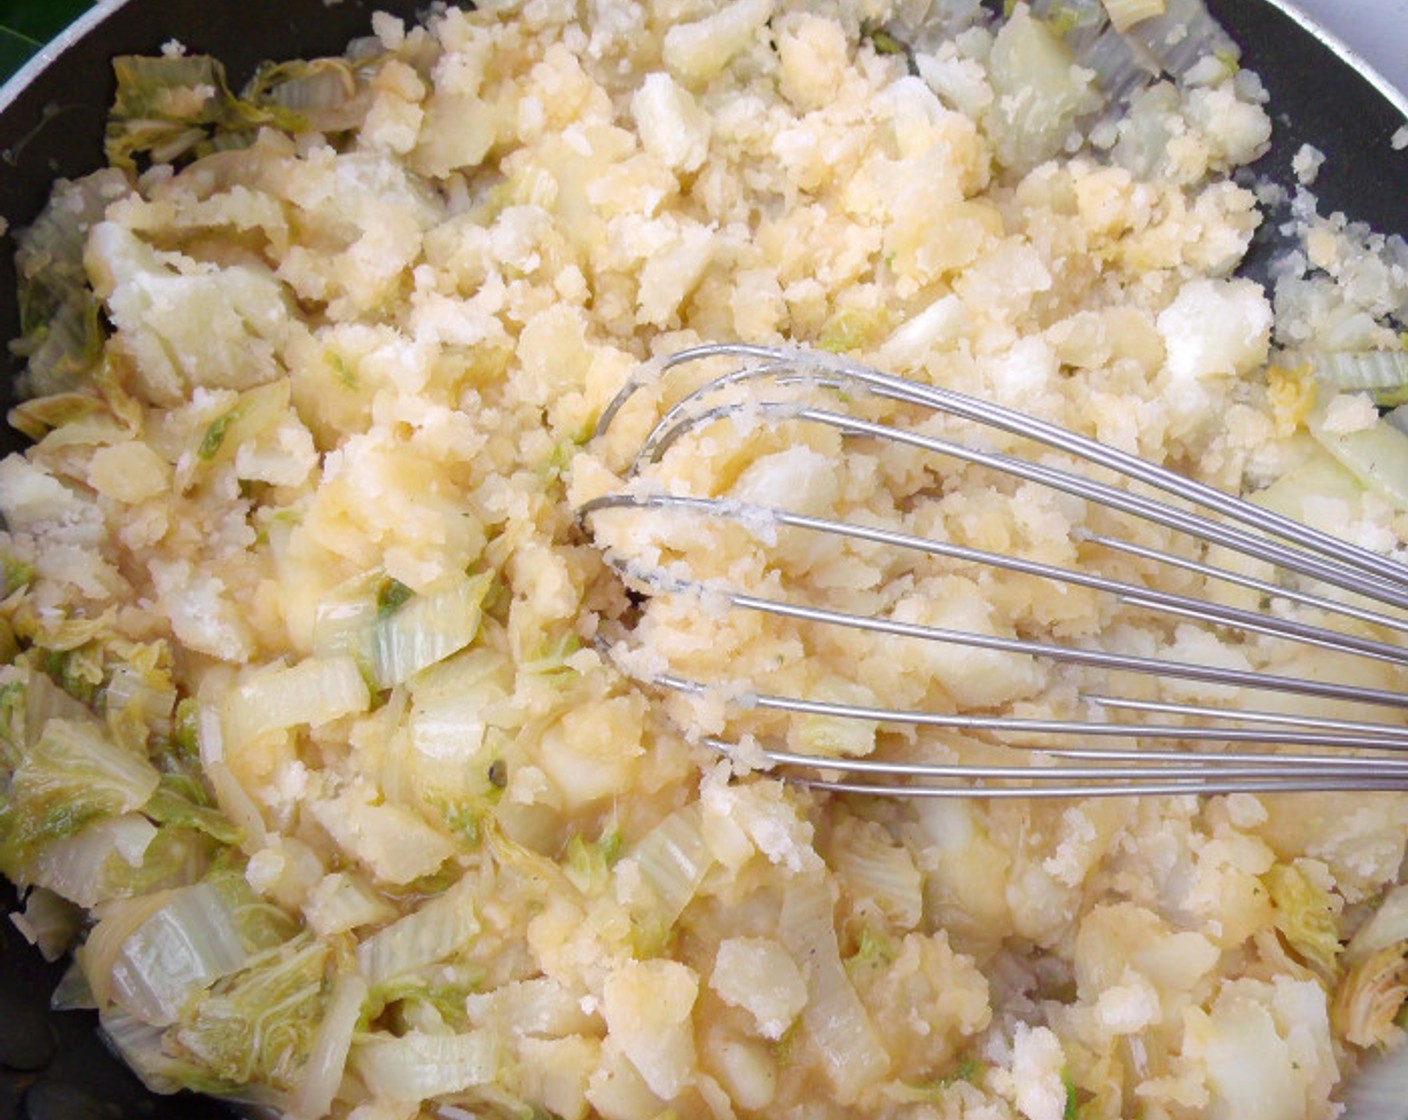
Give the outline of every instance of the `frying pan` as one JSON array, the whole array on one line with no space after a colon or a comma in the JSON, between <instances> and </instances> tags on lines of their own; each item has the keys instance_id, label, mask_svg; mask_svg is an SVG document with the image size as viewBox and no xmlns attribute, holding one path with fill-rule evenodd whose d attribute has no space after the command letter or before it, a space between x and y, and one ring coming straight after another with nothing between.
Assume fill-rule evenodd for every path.
<instances>
[{"instance_id":1,"label":"frying pan","mask_svg":"<svg viewBox=\"0 0 1408 1120\"><path fill-rule=\"evenodd\" d=\"M0 90L0 212L11 230L25 225L39 212L55 177L80 175L102 164L103 122L114 88L108 61L114 54L152 52L174 38L193 52L214 54L224 60L236 88L262 60L338 53L348 40L367 33L372 11L382 9L410 19L425 0L237 0L104 0ZM1362 73L1356 58L1303 13L1262 0L1209 0L1209 7L1244 49L1243 62L1260 73L1270 93L1276 132L1273 148L1249 173L1289 184L1291 159L1303 143L1312 143L1328 156L1315 187L1324 211L1339 209L1386 232L1408 232L1408 149L1394 151L1389 139L1405 122L1408 104L1375 75ZM199 1097L154 1098L102 1047L90 1013L49 1011L47 1000L65 966L47 964L0 917L0 1120L98 1120L230 1117L226 1105ZM18 334L12 239L7 233L0 242L0 339ZM1245 269L1262 274L1276 249L1274 222L1269 222ZM14 404L12 380L20 364L6 352L0 355L0 408ZM19 448L20 436L0 428L0 454ZM0 915L15 908L15 895L6 883L0 889Z\"/></svg>"}]
</instances>

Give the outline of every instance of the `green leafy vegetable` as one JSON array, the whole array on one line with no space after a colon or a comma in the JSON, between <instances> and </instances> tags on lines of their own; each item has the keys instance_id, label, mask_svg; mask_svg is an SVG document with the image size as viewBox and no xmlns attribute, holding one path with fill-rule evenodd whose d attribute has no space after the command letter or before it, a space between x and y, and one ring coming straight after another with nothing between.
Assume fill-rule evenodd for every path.
<instances>
[{"instance_id":1,"label":"green leafy vegetable","mask_svg":"<svg viewBox=\"0 0 1408 1120\"><path fill-rule=\"evenodd\" d=\"M1077 1120L1079 1109L1076 1085L1068 1068L1062 1068L1061 1078L1065 1092L1065 1100L1063 1112L1063 1120Z\"/></svg>"},{"instance_id":2,"label":"green leafy vegetable","mask_svg":"<svg viewBox=\"0 0 1408 1120\"><path fill-rule=\"evenodd\" d=\"M38 220L17 235L16 265L22 338L14 345L14 352L28 360L20 386L22 396L47 397L71 392L89 381L101 358L104 337L97 298L90 287L82 258L88 232L113 198L128 191L127 178L119 171L107 169L74 181L59 181Z\"/></svg>"},{"instance_id":3,"label":"green leafy vegetable","mask_svg":"<svg viewBox=\"0 0 1408 1120\"><path fill-rule=\"evenodd\" d=\"M1333 978L1338 972L1337 957L1341 950L1336 913L1325 890L1316 884L1294 863L1277 863L1262 877L1275 907L1275 924L1295 952L1325 978Z\"/></svg>"},{"instance_id":4,"label":"green leafy vegetable","mask_svg":"<svg viewBox=\"0 0 1408 1120\"><path fill-rule=\"evenodd\" d=\"M417 594L379 572L349 582L319 605L314 632L314 651L323 658L343 654L353 657L377 689L392 688L469 645L478 633L482 616L482 603L492 584L492 574L458 575Z\"/></svg>"},{"instance_id":5,"label":"green leafy vegetable","mask_svg":"<svg viewBox=\"0 0 1408 1120\"><path fill-rule=\"evenodd\" d=\"M36 744L28 751L12 775L8 796L0 806L0 870L17 882L28 882L36 855L50 841L73 835L92 820L136 810L145 805L160 784L160 776L147 760L135 757L107 741L96 727L70 720L50 719Z\"/></svg>"},{"instance_id":6,"label":"green leafy vegetable","mask_svg":"<svg viewBox=\"0 0 1408 1120\"><path fill-rule=\"evenodd\" d=\"M302 934L253 958L244 969L222 980L184 1012L179 1022L169 1030L163 1043L174 1056L193 1058L215 1079L237 1085L260 1081L287 1092L295 1088L301 1068L308 1059L329 998L329 972L338 972L340 941L320 941L307 934Z\"/></svg>"},{"instance_id":7,"label":"green leafy vegetable","mask_svg":"<svg viewBox=\"0 0 1408 1120\"><path fill-rule=\"evenodd\" d=\"M393 612L408 601L414 594L413 590L398 580L388 577L378 590L377 597L377 609L379 617Z\"/></svg>"},{"instance_id":8,"label":"green leafy vegetable","mask_svg":"<svg viewBox=\"0 0 1408 1120\"><path fill-rule=\"evenodd\" d=\"M856 950L846 961L848 966L854 968L882 967L892 963L895 958L895 946L889 937L870 926L864 926L857 939Z\"/></svg>"},{"instance_id":9,"label":"green leafy vegetable","mask_svg":"<svg viewBox=\"0 0 1408 1120\"><path fill-rule=\"evenodd\" d=\"M149 155L153 163L170 163L186 155L200 156L216 149L217 136L221 147L252 138L254 130L265 124L297 131L298 118L236 97L229 90L223 65L213 57L197 56L118 56L112 63L117 85L116 99L107 124L106 156L115 167L134 169L138 155Z\"/></svg>"},{"instance_id":10,"label":"green leafy vegetable","mask_svg":"<svg viewBox=\"0 0 1408 1120\"><path fill-rule=\"evenodd\" d=\"M610 881L610 870L620 856L623 848L623 838L619 828L612 827L603 831L596 841L588 841L582 833L574 833L566 845L562 861L566 873L576 887L585 894L595 894L605 890Z\"/></svg>"},{"instance_id":11,"label":"green leafy vegetable","mask_svg":"<svg viewBox=\"0 0 1408 1120\"><path fill-rule=\"evenodd\" d=\"M1364 391L1372 394L1376 405L1382 408L1391 408L1408 403L1408 350L1380 350L1354 352L1326 351L1308 355L1315 380L1321 385L1333 391Z\"/></svg>"},{"instance_id":12,"label":"green leafy vegetable","mask_svg":"<svg viewBox=\"0 0 1408 1120\"><path fill-rule=\"evenodd\" d=\"M242 834L222 813L202 800L208 798L203 788L178 775L162 774L158 788L143 809L144 814L157 824L189 829L200 832L225 845L233 845L239 842Z\"/></svg>"}]
</instances>

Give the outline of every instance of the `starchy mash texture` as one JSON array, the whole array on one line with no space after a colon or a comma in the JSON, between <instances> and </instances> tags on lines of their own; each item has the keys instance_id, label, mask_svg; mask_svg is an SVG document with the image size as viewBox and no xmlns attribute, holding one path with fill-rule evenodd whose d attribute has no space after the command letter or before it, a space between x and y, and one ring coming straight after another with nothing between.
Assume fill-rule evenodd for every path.
<instances>
[{"instance_id":1,"label":"starchy mash texture","mask_svg":"<svg viewBox=\"0 0 1408 1120\"><path fill-rule=\"evenodd\" d=\"M729 727L824 752L986 757L990 744L817 718L786 723L648 689L613 662L884 705L1070 714L1077 687L1070 673L1015 655L810 633L681 597L634 601L573 518L574 504L610 490L671 393L669 378L645 385L599 442L592 427L619 388L653 358L708 339L812 345L1022 409L1281 508L1383 552L1402 555L1408 522L1389 496L1358 482L1305 433L1316 402L1297 352L1402 348L1392 324L1408 296L1401 247L1296 201L1307 248L1280 264L1278 295L1233 274L1262 216L1252 185L1231 173L1263 152L1272 128L1256 76L1214 56L1113 106L1071 57L1050 6L991 24L961 3L940 6L954 33L905 42L883 1L534 0L437 11L422 29L382 16L343 70L337 127L250 130L242 147L108 171L59 193L55 206L104 314L104 340L17 414L37 445L0 463L9 666L3 670L4 871L33 890L20 923L53 952L80 943L62 1000L99 1006L108 1036L147 1081L268 1102L292 1115L656 1117L1330 1120L1336 1087L1369 1050L1402 1044L1408 800L1396 794L906 803L824 796L730 764L694 737ZM661 477L742 499L887 521L999 551L1080 564L1078 529L1103 517L1079 501L896 450L743 424L663 461ZM671 529L705 574L796 587L912 621L1307 672L1315 656L1148 617L1115 619L1097 595L982 569L917 570L875 548L694 524ZM1367 397L1346 392L1316 422L1343 435L1376 423ZM173 120L218 96L208 84L155 93L147 113ZM643 521L601 519L599 543L640 549ZM1360 680L1402 689L1401 674L1369 663ZM1204 687L1150 684L1168 697L1217 698Z\"/></svg>"}]
</instances>

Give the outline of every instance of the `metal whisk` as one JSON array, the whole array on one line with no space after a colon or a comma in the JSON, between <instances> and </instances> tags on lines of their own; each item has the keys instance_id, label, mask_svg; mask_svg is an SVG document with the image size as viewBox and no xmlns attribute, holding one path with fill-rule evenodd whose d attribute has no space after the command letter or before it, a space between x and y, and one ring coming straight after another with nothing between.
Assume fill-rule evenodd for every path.
<instances>
[{"instance_id":1,"label":"metal whisk","mask_svg":"<svg viewBox=\"0 0 1408 1120\"><path fill-rule=\"evenodd\" d=\"M596 435L603 436L648 378L727 358L729 372L708 379L665 411L630 464L624 488L581 504L577 516L590 533L603 515L712 518L769 533L781 528L834 536L970 565L983 565L1114 596L1120 603L1229 633L1258 634L1406 667L1408 650L1399 642L1408 629L1408 567L1062 427L967 395L889 375L827 354L723 343L683 351L625 387L601 418ZM749 593L718 578L699 580L655 555L632 557L607 546L606 558L637 596L698 594L702 607L758 612L803 624L850 628L897 639L947 643L1044 659L1102 673L1147 674L1239 689L1238 707L1082 693L1083 719L1039 719L998 712L904 710L769 693L652 669L650 684L693 696L724 695L734 709L870 721L881 726L938 729L984 744L982 761L937 763L879 757L823 757L703 737L715 750L780 768L789 779L837 792L910 796L1055 797L1149 794L1408 789L1408 720L1393 715L1408 708L1408 696L1400 691L1010 636L960 631ZM1275 566L1277 576L1264 579L1208 561L1089 531L1082 542L1205 581L1251 589L1265 605L1275 600L1358 624L1359 634L1293 616L1292 611L1250 610L1086 570L1058 566L884 527L663 489L649 475L673 446L708 429L726 441L722 420L738 426L813 424L838 430L843 438L901 445L1000 472L1172 530L1182 539L1247 555ZM866 419L856 404L866 399L907 415L943 415L971 422L976 438L954 439L908 424ZM1248 697L1279 692L1343 703L1345 715L1303 715L1257 707ZM993 429L1074 457L1077 470L993 450ZM993 747L1029 752L994 764Z\"/></svg>"}]
</instances>

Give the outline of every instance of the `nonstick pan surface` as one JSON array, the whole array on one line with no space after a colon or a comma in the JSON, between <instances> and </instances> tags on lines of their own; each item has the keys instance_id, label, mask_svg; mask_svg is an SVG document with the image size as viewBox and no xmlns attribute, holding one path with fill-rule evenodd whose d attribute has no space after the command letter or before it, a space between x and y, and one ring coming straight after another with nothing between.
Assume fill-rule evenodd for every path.
<instances>
[{"instance_id":1,"label":"nonstick pan surface","mask_svg":"<svg viewBox=\"0 0 1408 1120\"><path fill-rule=\"evenodd\" d=\"M55 177L80 175L101 165L103 124L113 88L109 59L116 54L154 52L174 38L194 53L210 53L224 60L236 88L262 60L338 53L348 40L368 32L371 13L379 8L410 19L425 4L416 0L204 0L110 0L98 5L0 91L0 212L11 230L24 226L39 212ZM1259 71L1269 91L1276 130L1273 148L1252 171L1257 176L1289 184L1291 159L1303 143L1311 143L1328 156L1314 187L1324 212L1340 209L1386 233L1408 233L1408 150L1394 150L1390 137L1405 124L1405 102L1317 37L1314 27L1266 0L1209 0L1209 6L1243 48L1243 64ZM47 1001L65 965L48 965L0 917L0 1120L24 1116L37 1120L95 1120L229 1117L228 1105L195 1097L154 1098L103 1048L89 1013L49 1011ZM7 233L0 242L0 337L9 340L18 334L11 236ZM12 404L17 361L0 351L0 408ZM1273 221L1247 268L1254 275L1263 271L1275 250ZM21 437L7 428L0 431L0 454L18 449ZM15 909L15 893L0 885L0 915Z\"/></svg>"}]
</instances>

